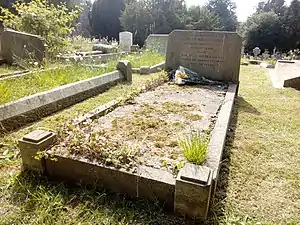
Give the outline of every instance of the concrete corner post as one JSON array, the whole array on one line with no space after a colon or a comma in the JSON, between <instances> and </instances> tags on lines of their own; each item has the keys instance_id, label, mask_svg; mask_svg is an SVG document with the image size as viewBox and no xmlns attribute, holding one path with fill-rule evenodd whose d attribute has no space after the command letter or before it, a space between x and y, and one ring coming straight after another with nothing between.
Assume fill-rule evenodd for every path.
<instances>
[{"instance_id":1,"label":"concrete corner post","mask_svg":"<svg viewBox=\"0 0 300 225\"><path fill-rule=\"evenodd\" d=\"M117 65L117 70L121 71L121 72L124 76L126 81L127 81L131 82L132 80L132 67L131 63L127 60L121 60Z\"/></svg>"},{"instance_id":2,"label":"concrete corner post","mask_svg":"<svg viewBox=\"0 0 300 225\"><path fill-rule=\"evenodd\" d=\"M187 163L181 170L178 175L176 181L175 190L175 194L174 211L179 215L194 219L204 219L207 217L211 195L212 187L212 180L213 174L211 169L207 167L202 166L198 166L190 163Z\"/></svg>"},{"instance_id":3,"label":"concrete corner post","mask_svg":"<svg viewBox=\"0 0 300 225\"><path fill-rule=\"evenodd\" d=\"M38 152L41 152L45 150L53 144L56 140L57 136L55 132L42 130L36 130L21 138L18 143L20 150L22 160L23 168L26 170L31 170L35 171L44 172L45 170L45 165L43 161L43 158L39 159L34 158L38 155Z\"/></svg>"}]
</instances>

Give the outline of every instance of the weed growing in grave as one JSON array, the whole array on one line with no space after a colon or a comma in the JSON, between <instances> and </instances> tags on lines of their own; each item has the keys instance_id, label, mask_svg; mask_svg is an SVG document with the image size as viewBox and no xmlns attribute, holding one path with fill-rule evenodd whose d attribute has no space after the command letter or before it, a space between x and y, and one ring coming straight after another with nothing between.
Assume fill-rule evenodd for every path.
<instances>
[{"instance_id":1,"label":"weed growing in grave","mask_svg":"<svg viewBox=\"0 0 300 225\"><path fill-rule=\"evenodd\" d=\"M197 165L201 165L204 161L206 157L207 154L208 140L207 136L203 136L198 132L193 132L183 140L182 139L179 143L183 151L184 155L188 161L197 164Z\"/></svg>"}]
</instances>

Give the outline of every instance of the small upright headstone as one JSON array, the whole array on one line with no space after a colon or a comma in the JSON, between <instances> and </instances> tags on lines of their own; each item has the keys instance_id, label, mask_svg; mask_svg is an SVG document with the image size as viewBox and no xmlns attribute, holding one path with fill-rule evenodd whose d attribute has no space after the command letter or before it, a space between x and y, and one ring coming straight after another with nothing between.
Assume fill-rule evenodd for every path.
<instances>
[{"instance_id":1,"label":"small upright headstone","mask_svg":"<svg viewBox=\"0 0 300 225\"><path fill-rule=\"evenodd\" d=\"M257 58L257 57L261 52L260 48L259 47L255 47L253 50L253 53L255 57L256 60Z\"/></svg>"},{"instance_id":2,"label":"small upright headstone","mask_svg":"<svg viewBox=\"0 0 300 225\"><path fill-rule=\"evenodd\" d=\"M212 80L224 81L237 83L239 80L239 75L241 55L242 39L236 32L218 32L208 31L176 30L169 34L165 70L174 70L181 66L185 67L199 74L200 75Z\"/></svg>"},{"instance_id":3,"label":"small upright headstone","mask_svg":"<svg viewBox=\"0 0 300 225\"><path fill-rule=\"evenodd\" d=\"M133 44L133 36L131 32L130 32L124 31L126 32L120 32L119 35L120 49L123 51L129 52L131 51L131 47Z\"/></svg>"}]
</instances>

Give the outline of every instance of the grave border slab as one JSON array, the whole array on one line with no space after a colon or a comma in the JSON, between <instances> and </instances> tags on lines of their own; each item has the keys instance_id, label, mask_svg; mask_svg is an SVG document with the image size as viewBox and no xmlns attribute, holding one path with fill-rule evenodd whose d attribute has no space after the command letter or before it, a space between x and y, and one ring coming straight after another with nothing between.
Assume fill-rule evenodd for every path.
<instances>
[{"instance_id":1,"label":"grave border slab","mask_svg":"<svg viewBox=\"0 0 300 225\"><path fill-rule=\"evenodd\" d=\"M189 174L182 171L186 170L186 166L180 170L176 180L168 173L162 170L145 167L139 167L137 174L130 173L126 171L95 164L82 159L73 159L57 155L50 156L57 159L45 158L45 171L46 175L56 180L70 181L74 183L82 182L86 184L98 185L103 186L109 190L119 193L129 195L132 197L144 197L153 200L159 200L168 209L172 209L181 215L197 219L204 219L207 217L210 203L214 196L216 186L219 176L219 172L228 129L238 87L238 84L229 84L224 101L219 112L215 126L211 134L211 139L208 148L208 153L206 161L202 166L191 165L195 167L195 172L200 174L192 174L189 180ZM175 193L183 193L183 197L188 190L197 190L196 194L201 200L195 198L195 201L185 198L177 198ZM201 182L197 181L197 177L203 178ZM180 205L180 214L176 206ZM115 185L117 181L118 185Z\"/></svg>"}]
</instances>

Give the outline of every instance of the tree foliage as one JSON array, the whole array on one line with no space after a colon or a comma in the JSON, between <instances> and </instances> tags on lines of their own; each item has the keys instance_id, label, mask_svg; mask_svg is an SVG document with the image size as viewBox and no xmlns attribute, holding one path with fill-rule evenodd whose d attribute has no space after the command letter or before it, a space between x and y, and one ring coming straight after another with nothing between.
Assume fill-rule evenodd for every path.
<instances>
[{"instance_id":1,"label":"tree foliage","mask_svg":"<svg viewBox=\"0 0 300 225\"><path fill-rule=\"evenodd\" d=\"M135 42L141 45L143 44L147 36L151 33L155 33L166 34L170 33L173 29L182 29L185 27L184 20L184 16L186 11L186 7L183 0L130 0L126 2L126 6L124 10L120 19L123 29L131 32L134 34Z\"/></svg>"},{"instance_id":2,"label":"tree foliage","mask_svg":"<svg viewBox=\"0 0 300 225\"><path fill-rule=\"evenodd\" d=\"M258 46L262 49L267 49L271 52L275 47L279 50L284 51L300 47L300 0L293 0L290 5L291 6L286 6L284 0L268 0L259 2L256 12L251 16L247 20L241 27L240 32L243 37L246 50L251 51L254 47Z\"/></svg>"},{"instance_id":3,"label":"tree foliage","mask_svg":"<svg viewBox=\"0 0 300 225\"><path fill-rule=\"evenodd\" d=\"M210 0L206 6L208 10L214 13L219 16L221 25L222 26L222 30L229 31L236 31L238 23L236 13L236 4L230 0Z\"/></svg>"},{"instance_id":4,"label":"tree foliage","mask_svg":"<svg viewBox=\"0 0 300 225\"><path fill-rule=\"evenodd\" d=\"M5 26L16 30L38 35L42 36L45 39L48 46L48 53L53 54L62 50L67 44L65 37L69 35L73 31L72 25L73 21L77 18L79 13L79 9L76 9L69 11L65 4L60 4L56 6L54 4L50 4L45 0L34 0L29 3L18 2L12 5L13 10L17 13L12 13L9 9L5 8L1 8L2 14L0 17L0 21L4 22Z\"/></svg>"},{"instance_id":5,"label":"tree foliage","mask_svg":"<svg viewBox=\"0 0 300 225\"><path fill-rule=\"evenodd\" d=\"M107 36L110 38L117 38L118 40L118 35L121 29L121 24L119 18L121 15L121 13L124 9L124 4L123 0L96 0L93 4L91 16L91 21L92 31L93 35L100 35L105 37Z\"/></svg>"},{"instance_id":6,"label":"tree foliage","mask_svg":"<svg viewBox=\"0 0 300 225\"><path fill-rule=\"evenodd\" d=\"M219 16L214 13L210 11L205 7L195 6L193 6L189 8L187 13L189 17L187 23L186 28L190 29L199 30L222 30L222 27Z\"/></svg>"}]
</instances>

